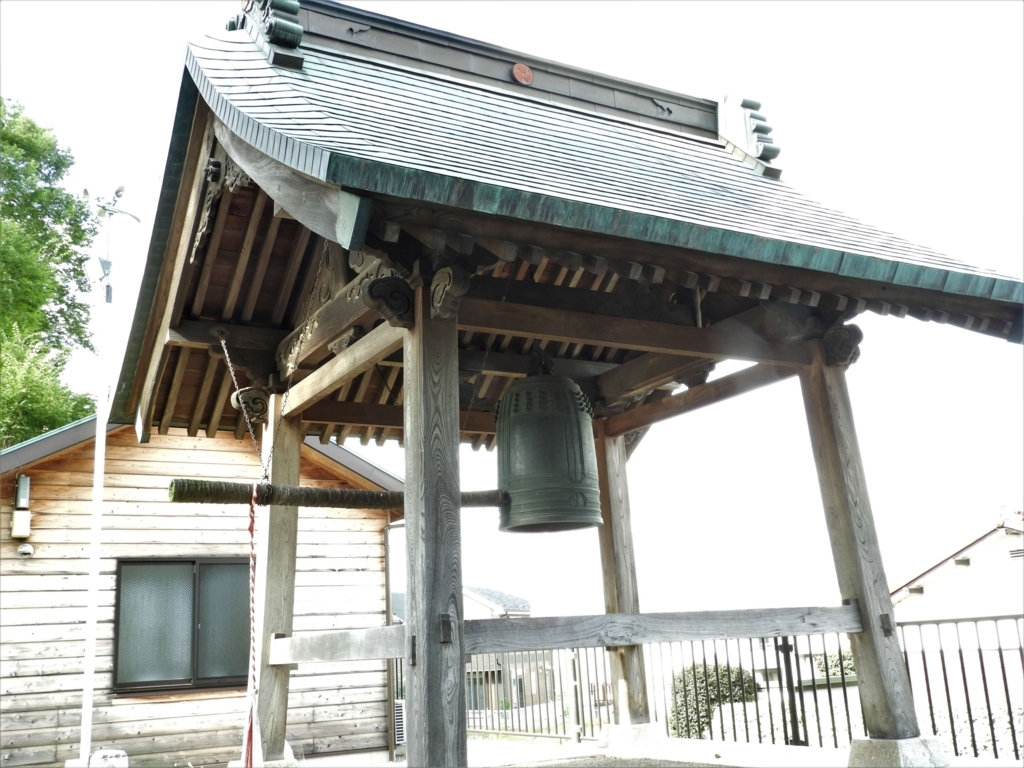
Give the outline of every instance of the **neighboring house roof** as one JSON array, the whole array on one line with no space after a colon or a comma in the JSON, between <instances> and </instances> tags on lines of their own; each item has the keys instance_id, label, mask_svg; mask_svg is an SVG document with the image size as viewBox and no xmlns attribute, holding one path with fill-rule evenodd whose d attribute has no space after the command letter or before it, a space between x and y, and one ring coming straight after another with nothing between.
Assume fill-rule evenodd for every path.
<instances>
[{"instance_id":1,"label":"neighboring house roof","mask_svg":"<svg viewBox=\"0 0 1024 768\"><path fill-rule=\"evenodd\" d=\"M96 416L92 415L40 435L0 451L0 475L17 470L94 438L96 434ZM120 428L120 424L108 423L106 428L108 432Z\"/></svg>"},{"instance_id":2,"label":"neighboring house roof","mask_svg":"<svg viewBox=\"0 0 1024 768\"><path fill-rule=\"evenodd\" d=\"M495 589L463 586L464 592L469 592L489 603L502 612L530 613L530 603L524 599Z\"/></svg>"},{"instance_id":3,"label":"neighboring house roof","mask_svg":"<svg viewBox=\"0 0 1024 768\"><path fill-rule=\"evenodd\" d=\"M996 535L1007 533L1024 534L1024 520L1019 512L1014 515L1001 521L993 528L955 552L939 561L902 585L891 590L891 594L894 598L903 597L909 589L916 586L942 567L964 555L979 544Z\"/></svg>"},{"instance_id":4,"label":"neighboring house roof","mask_svg":"<svg viewBox=\"0 0 1024 768\"><path fill-rule=\"evenodd\" d=\"M93 415L64 426L0 451L0 475L15 471L95 438L96 434L96 416ZM332 443L323 446L315 436L305 439L305 445L338 465L349 473L353 473L386 491L401 491L405 488L402 480L343 447ZM107 432L123 427L119 424L107 424Z\"/></svg>"},{"instance_id":5,"label":"neighboring house roof","mask_svg":"<svg viewBox=\"0 0 1024 768\"><path fill-rule=\"evenodd\" d=\"M583 230L899 285L1014 303L1024 302L1024 283L950 258L860 222L812 200L733 154L725 140L691 136L535 97L527 87L514 92L430 68L373 60L352 52L302 44L302 69L272 66L263 48L244 29L212 34L189 46L185 64L204 99L229 129L251 145L300 173L332 184ZM353 10L333 4L316 3L319 12Z\"/></svg>"}]
</instances>

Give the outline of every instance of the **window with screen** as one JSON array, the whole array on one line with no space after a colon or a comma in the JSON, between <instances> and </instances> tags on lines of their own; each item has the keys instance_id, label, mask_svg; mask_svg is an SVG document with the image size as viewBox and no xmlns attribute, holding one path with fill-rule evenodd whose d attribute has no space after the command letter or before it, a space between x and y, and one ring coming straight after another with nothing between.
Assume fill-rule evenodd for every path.
<instances>
[{"instance_id":1,"label":"window with screen","mask_svg":"<svg viewBox=\"0 0 1024 768\"><path fill-rule=\"evenodd\" d=\"M131 690L245 685L249 651L249 567L247 559L219 558L215 559L163 560L122 560L118 562L115 631L114 689Z\"/></svg>"}]
</instances>

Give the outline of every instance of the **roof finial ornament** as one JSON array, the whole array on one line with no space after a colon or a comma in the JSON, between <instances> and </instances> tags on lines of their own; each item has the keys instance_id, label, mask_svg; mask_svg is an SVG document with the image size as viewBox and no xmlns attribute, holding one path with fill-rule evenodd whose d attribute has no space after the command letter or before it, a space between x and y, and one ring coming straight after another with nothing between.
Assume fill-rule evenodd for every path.
<instances>
[{"instance_id":1,"label":"roof finial ornament","mask_svg":"<svg viewBox=\"0 0 1024 768\"><path fill-rule=\"evenodd\" d=\"M227 22L226 27L229 31L247 29L252 37L261 44L271 63L275 65L301 70L305 58L296 50L301 43L304 31L298 16L300 5L298 0L243 0L242 4L243 12L233 17Z\"/></svg>"},{"instance_id":2,"label":"roof finial ornament","mask_svg":"<svg viewBox=\"0 0 1024 768\"><path fill-rule=\"evenodd\" d=\"M774 129L760 112L761 103L752 99L737 99L726 96L719 105L718 116L718 132L721 139L750 158L760 162L766 168L764 175L776 178L781 174L777 169L769 170L771 161L778 157L781 151L770 135Z\"/></svg>"}]
</instances>

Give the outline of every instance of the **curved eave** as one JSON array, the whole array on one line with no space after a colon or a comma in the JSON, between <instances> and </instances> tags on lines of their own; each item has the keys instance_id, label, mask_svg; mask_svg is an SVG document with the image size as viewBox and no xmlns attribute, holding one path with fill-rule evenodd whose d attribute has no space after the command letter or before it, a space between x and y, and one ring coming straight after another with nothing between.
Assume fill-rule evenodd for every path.
<instances>
[{"instance_id":1,"label":"curved eave","mask_svg":"<svg viewBox=\"0 0 1024 768\"><path fill-rule=\"evenodd\" d=\"M199 93L190 72L184 69L175 113L168 152L147 256L137 298L136 306L116 389L113 396L109 422L123 424L131 421L124 413L143 346L159 278L163 268L167 244L170 235Z\"/></svg>"},{"instance_id":2,"label":"curved eave","mask_svg":"<svg viewBox=\"0 0 1024 768\"><path fill-rule=\"evenodd\" d=\"M190 48L186 65L211 110L230 130L257 149L302 174L343 187L588 232L733 257L766 264L787 266L880 283L1015 304L1024 304L1024 283L1007 278L950 270L782 240L516 189L355 157L331 151L271 129L238 109L209 81Z\"/></svg>"}]
</instances>

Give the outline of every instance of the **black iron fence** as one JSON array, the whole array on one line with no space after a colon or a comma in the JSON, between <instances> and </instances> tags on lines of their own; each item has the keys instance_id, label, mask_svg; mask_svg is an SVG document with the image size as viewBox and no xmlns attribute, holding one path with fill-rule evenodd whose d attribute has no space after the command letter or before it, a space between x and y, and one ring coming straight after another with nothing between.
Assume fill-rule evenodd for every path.
<instances>
[{"instance_id":1,"label":"black iron fence","mask_svg":"<svg viewBox=\"0 0 1024 768\"><path fill-rule=\"evenodd\" d=\"M830 633L791 636L645 644L643 648L651 716L675 737L839 748L866 735L847 634ZM952 621L901 622L897 626L922 732L939 737L954 754L1020 761L1024 723L1024 616L994 616ZM613 687L608 653L603 647L472 655L466 662L467 725L470 732L564 739L597 739L602 726L613 722ZM395 699L403 698L404 684L401 662L395 662Z\"/></svg>"}]
</instances>

